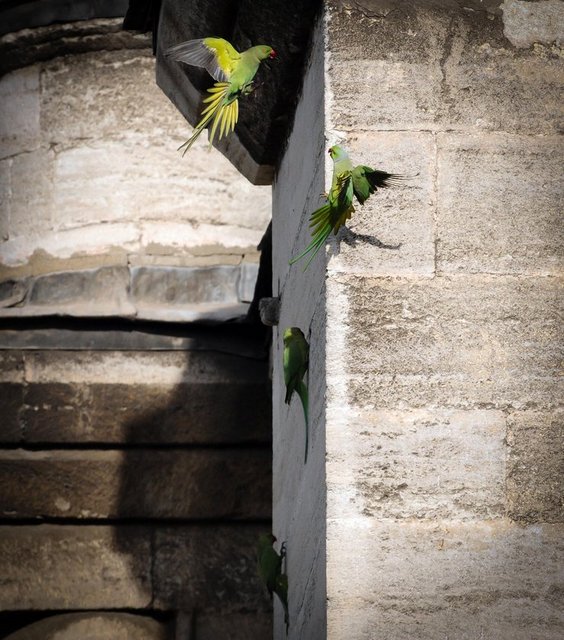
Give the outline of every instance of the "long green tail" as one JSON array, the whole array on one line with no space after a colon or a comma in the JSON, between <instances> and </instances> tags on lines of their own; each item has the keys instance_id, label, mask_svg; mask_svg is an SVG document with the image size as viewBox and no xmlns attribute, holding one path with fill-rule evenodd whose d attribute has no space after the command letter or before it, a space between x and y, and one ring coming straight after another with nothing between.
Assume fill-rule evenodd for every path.
<instances>
[{"instance_id":1,"label":"long green tail","mask_svg":"<svg viewBox=\"0 0 564 640\"><path fill-rule=\"evenodd\" d=\"M289 265L293 264L311 252L313 252L306 264L303 271L305 271L319 250L324 244L331 233L332 227L328 220L331 209L330 203L326 203L312 214L310 218L310 227L315 227L313 230L313 239L303 252L289 260ZM326 224L322 224L324 218L327 218Z\"/></svg>"},{"instance_id":2,"label":"long green tail","mask_svg":"<svg viewBox=\"0 0 564 640\"><path fill-rule=\"evenodd\" d=\"M227 104L225 102L230 84L223 82L217 82L207 91L210 95L202 101L209 104L202 111L202 117L200 121L196 126L192 135L189 139L178 148L178 150L184 149L183 157L195 141L211 121L212 123L210 134L210 148L213 143L218 126L219 124L219 131L218 140L232 132L234 129L238 119L238 99L236 98Z\"/></svg>"},{"instance_id":3,"label":"long green tail","mask_svg":"<svg viewBox=\"0 0 564 640\"><path fill-rule=\"evenodd\" d=\"M305 447L304 464L307 463L309 440L309 431L308 408L308 391L307 387L303 381L300 381L298 386L296 389L301 401L303 409L305 421Z\"/></svg>"}]
</instances>

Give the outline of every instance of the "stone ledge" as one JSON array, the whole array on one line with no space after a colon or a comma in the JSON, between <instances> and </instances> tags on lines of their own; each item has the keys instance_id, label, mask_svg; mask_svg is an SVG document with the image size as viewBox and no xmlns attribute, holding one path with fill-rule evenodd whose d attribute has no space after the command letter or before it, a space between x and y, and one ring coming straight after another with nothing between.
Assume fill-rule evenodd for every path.
<instances>
[{"instance_id":1,"label":"stone ledge","mask_svg":"<svg viewBox=\"0 0 564 640\"><path fill-rule=\"evenodd\" d=\"M116 266L77 271L65 271L27 278L6 280L0 284L0 318L22 318L52 316L91 317L117 317L170 322L220 322L244 316L252 298L259 265L249 263L238 265L206 267L173 267L151 266L130 267Z\"/></svg>"}]
</instances>

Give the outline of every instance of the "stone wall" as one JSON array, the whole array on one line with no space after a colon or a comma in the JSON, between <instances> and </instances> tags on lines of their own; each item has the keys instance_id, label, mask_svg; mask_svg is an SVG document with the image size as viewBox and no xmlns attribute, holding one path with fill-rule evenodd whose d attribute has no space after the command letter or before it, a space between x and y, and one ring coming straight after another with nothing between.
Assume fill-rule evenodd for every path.
<instances>
[{"instance_id":1,"label":"stone wall","mask_svg":"<svg viewBox=\"0 0 564 640\"><path fill-rule=\"evenodd\" d=\"M562 509L561 316L562 235L560 227L562 144L558 134L562 67L556 23L562 25L562 3L491 2L486 4L447 2L330 2L318 36L295 124L294 138L289 142L274 189L274 283L282 297L281 330L293 323L309 331L312 353L309 380L312 409L312 450L306 466L301 458L302 430L299 402L284 406L279 335L274 353L274 526L288 542L291 638L522 638L555 639L562 636ZM299 263L289 269L286 261L308 243L307 215L317 206L331 176L331 166L323 173L322 151L337 141L347 147L355 163L413 176L405 185L376 193L349 223L364 239L339 234L304 274ZM317 542L326 525L326 566ZM320 592L322 574L326 567L326 601Z\"/></svg>"},{"instance_id":2,"label":"stone wall","mask_svg":"<svg viewBox=\"0 0 564 640\"><path fill-rule=\"evenodd\" d=\"M190 133L190 127L155 85L155 63L146 39L146 48L108 50L117 34L106 34L105 49L57 57L7 73L0 79L0 263L3 280L39 273L106 266L239 264L243 261L257 262L256 247L270 218L270 189L251 186L217 151L209 152L203 137L184 159L176 149ZM58 27L51 27L53 39L95 41L95 32L110 30L116 20L103 20L81 23L81 30L71 36ZM9 34L2 39L17 39L17 35ZM19 38L30 37L24 31Z\"/></svg>"},{"instance_id":3,"label":"stone wall","mask_svg":"<svg viewBox=\"0 0 564 640\"><path fill-rule=\"evenodd\" d=\"M147 37L120 33L121 20L96 20L7 34L0 42L13 71L0 78L0 547L0 635L21 629L17 638L164 638L269 637L271 622L270 603L256 575L255 542L271 525L270 386L262 336L234 325L210 327L202 323L241 319L252 297L258 264L257 247L270 218L270 189L252 186L201 139L184 159L177 150L191 129L155 85L155 66ZM20 51L27 66L14 69Z\"/></svg>"}]
</instances>

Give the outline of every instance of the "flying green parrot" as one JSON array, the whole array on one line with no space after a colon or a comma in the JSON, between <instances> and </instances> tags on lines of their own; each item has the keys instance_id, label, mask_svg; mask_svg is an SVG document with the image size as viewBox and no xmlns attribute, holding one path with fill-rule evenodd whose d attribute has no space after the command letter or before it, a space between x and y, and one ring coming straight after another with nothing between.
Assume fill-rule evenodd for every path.
<instances>
[{"instance_id":1,"label":"flying green parrot","mask_svg":"<svg viewBox=\"0 0 564 640\"><path fill-rule=\"evenodd\" d=\"M334 163L334 167L331 187L324 204L312 213L310 217L310 226L313 239L304 251L290 260L288 264L293 264L311 252L312 253L303 271L305 271L332 231L336 235L341 226L349 219L354 211L353 196L355 196L361 205L379 188L387 187L396 184L410 177L376 170L364 165L353 166L348 154L342 147L336 145L327 150Z\"/></svg>"},{"instance_id":2,"label":"flying green parrot","mask_svg":"<svg viewBox=\"0 0 564 640\"><path fill-rule=\"evenodd\" d=\"M217 82L208 90L209 96L202 101L207 104L201 114L201 120L196 126L192 135L179 149L184 149L183 156L211 121L210 146L213 142L218 126L219 130L218 140L234 131L238 118L238 98L251 92L253 88L252 82L261 62L266 59L276 57L276 52L270 46L260 45L252 47L241 53L237 52L229 42L221 38L210 37L183 42L166 50L165 55L177 61L190 65L205 68Z\"/></svg>"},{"instance_id":3,"label":"flying green parrot","mask_svg":"<svg viewBox=\"0 0 564 640\"><path fill-rule=\"evenodd\" d=\"M281 602L284 609L284 618L286 626L286 634L288 631L289 624L288 605L288 578L286 574L282 573L282 562L285 555L285 542L281 546L281 550L280 554L273 548L273 544L277 539L273 534L269 533L260 535L257 545L258 574L261 579L267 588L271 596L275 593Z\"/></svg>"},{"instance_id":4,"label":"flying green parrot","mask_svg":"<svg viewBox=\"0 0 564 640\"><path fill-rule=\"evenodd\" d=\"M284 345L283 358L283 363L284 377L286 388L285 403L289 405L294 391L298 394L302 404L305 421L305 452L304 463L307 462L309 433L308 412L308 390L303 380L308 370L309 362L309 345L302 331L296 327L289 327L284 331L283 338Z\"/></svg>"}]
</instances>

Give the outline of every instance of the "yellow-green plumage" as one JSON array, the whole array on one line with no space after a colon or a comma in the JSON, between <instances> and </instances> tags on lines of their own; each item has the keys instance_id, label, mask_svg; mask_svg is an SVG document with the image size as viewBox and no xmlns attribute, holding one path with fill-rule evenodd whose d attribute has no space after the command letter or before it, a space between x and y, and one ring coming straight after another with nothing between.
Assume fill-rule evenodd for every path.
<instances>
[{"instance_id":1,"label":"yellow-green plumage","mask_svg":"<svg viewBox=\"0 0 564 640\"><path fill-rule=\"evenodd\" d=\"M284 610L286 629L287 633L289 625L288 604L288 578L286 574L282 573L282 563L285 553L283 543L280 554L272 547L277 538L273 534L269 533L260 535L257 545L257 565L258 575L267 588L270 595L276 594L282 604Z\"/></svg>"},{"instance_id":2,"label":"yellow-green plumage","mask_svg":"<svg viewBox=\"0 0 564 640\"><path fill-rule=\"evenodd\" d=\"M277 56L270 46L260 44L241 53L237 52L229 42L221 38L210 37L185 42L168 49L166 55L177 61L194 66L205 68L217 82L208 90L209 95L203 100L205 106L201 114L201 118L196 126L192 135L180 148L186 152L206 127L211 124L209 140L211 146L216 136L218 141L233 131L239 117L238 98L252 91L252 82L262 61Z\"/></svg>"},{"instance_id":3,"label":"yellow-green plumage","mask_svg":"<svg viewBox=\"0 0 564 640\"><path fill-rule=\"evenodd\" d=\"M284 331L283 338L284 345L283 356L283 363L284 377L286 388L285 400L286 404L290 404L293 393L297 393L301 401L304 414L305 424L305 451L304 462L307 462L309 433L308 408L308 390L306 385L303 380L309 368L309 345L302 331L297 327L289 327Z\"/></svg>"},{"instance_id":4,"label":"yellow-green plumage","mask_svg":"<svg viewBox=\"0 0 564 640\"><path fill-rule=\"evenodd\" d=\"M407 177L376 170L364 165L353 166L348 154L342 147L335 145L328 150L334 163L332 182L331 187L324 204L312 213L310 217L310 228L313 239L304 251L290 260L288 264L293 264L305 256L311 253L304 269L305 271L319 250L325 243L331 232L336 235L339 230L353 214L354 210L353 202L355 196L361 205L379 188L390 186Z\"/></svg>"}]
</instances>

